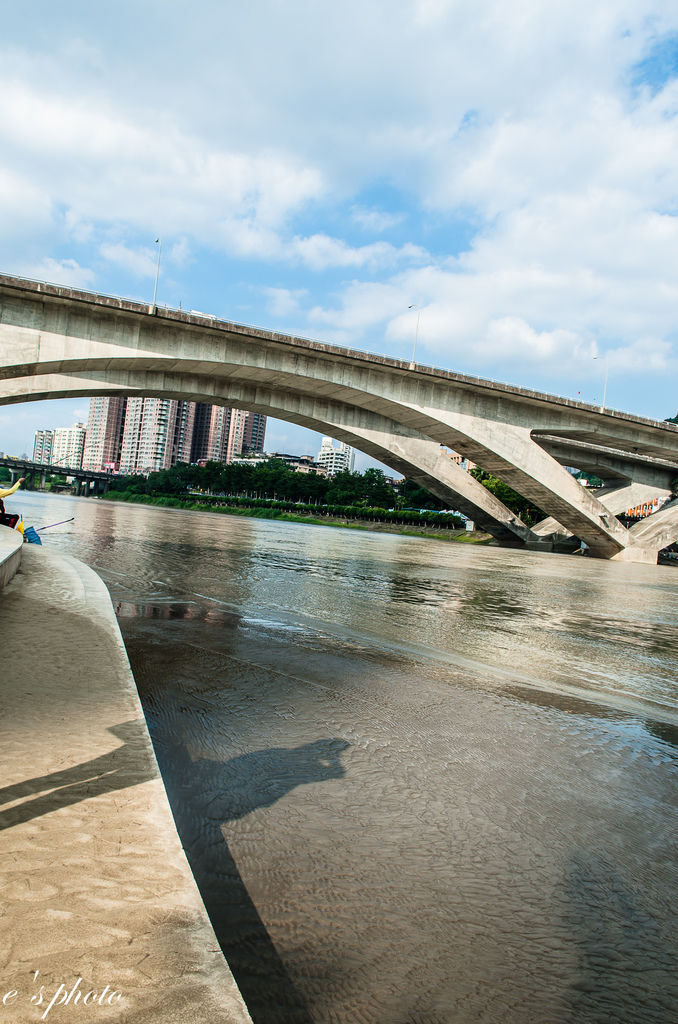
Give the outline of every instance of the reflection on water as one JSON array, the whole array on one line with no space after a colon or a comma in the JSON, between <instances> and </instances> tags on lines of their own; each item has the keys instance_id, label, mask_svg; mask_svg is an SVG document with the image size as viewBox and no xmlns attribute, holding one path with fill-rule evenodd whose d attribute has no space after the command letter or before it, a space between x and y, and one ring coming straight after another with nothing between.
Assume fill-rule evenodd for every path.
<instances>
[{"instance_id":1,"label":"reflection on water","mask_svg":"<svg viewBox=\"0 0 678 1024\"><path fill-rule=\"evenodd\" d=\"M222 944L257 1024L364 1021L373 1024L672 1022L678 1017L678 939L674 928L676 803L678 577L673 568L635 566L197 514L28 495L24 515L38 525L76 514L76 523L52 532L48 543L94 564L111 589L182 839Z\"/></svg>"}]
</instances>

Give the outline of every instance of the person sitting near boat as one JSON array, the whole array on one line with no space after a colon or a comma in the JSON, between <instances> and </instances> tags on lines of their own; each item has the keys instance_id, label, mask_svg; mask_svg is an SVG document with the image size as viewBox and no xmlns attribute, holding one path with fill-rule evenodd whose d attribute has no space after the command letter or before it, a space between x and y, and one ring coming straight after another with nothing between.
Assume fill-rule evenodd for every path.
<instances>
[{"instance_id":1,"label":"person sitting near boat","mask_svg":"<svg viewBox=\"0 0 678 1024\"><path fill-rule=\"evenodd\" d=\"M17 514L6 513L3 499L15 493L26 479L21 476L11 488L7 489L0 489L0 524L11 528L15 528L21 517Z\"/></svg>"}]
</instances>

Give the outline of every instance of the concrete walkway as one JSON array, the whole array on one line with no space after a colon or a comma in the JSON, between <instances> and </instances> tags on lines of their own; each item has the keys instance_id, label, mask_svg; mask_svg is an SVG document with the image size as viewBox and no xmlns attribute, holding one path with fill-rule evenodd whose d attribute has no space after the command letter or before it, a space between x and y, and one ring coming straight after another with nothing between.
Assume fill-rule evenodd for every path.
<instances>
[{"instance_id":1,"label":"concrete walkway","mask_svg":"<svg viewBox=\"0 0 678 1024\"><path fill-rule=\"evenodd\" d=\"M219 947L180 846L108 592L94 572L80 562L36 546L23 545L21 570L0 592L0 646L3 668L1 729L3 769L0 779L0 889L2 893L0 940L0 1024L22 1024L29 1021L119 1021L149 1024L245 1024L251 1020ZM0 562L11 546L5 535L0 544Z\"/></svg>"}]
</instances>

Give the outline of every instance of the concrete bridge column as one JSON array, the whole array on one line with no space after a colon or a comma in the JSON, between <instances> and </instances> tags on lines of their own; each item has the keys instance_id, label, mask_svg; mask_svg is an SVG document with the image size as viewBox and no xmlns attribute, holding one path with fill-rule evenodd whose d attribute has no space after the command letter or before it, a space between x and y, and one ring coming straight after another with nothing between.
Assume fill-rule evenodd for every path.
<instances>
[{"instance_id":1,"label":"concrete bridge column","mask_svg":"<svg viewBox=\"0 0 678 1024\"><path fill-rule=\"evenodd\" d=\"M612 485L587 491L606 507L615 516L620 515L637 505L652 501L656 498L668 497L670 489L652 484L648 484L625 480L619 482L616 486ZM551 541L555 545L562 543L568 538L572 537L572 532L566 529L552 517L548 517L533 527L532 531L535 535Z\"/></svg>"},{"instance_id":2,"label":"concrete bridge column","mask_svg":"<svg viewBox=\"0 0 678 1024\"><path fill-rule=\"evenodd\" d=\"M492 473L546 512L573 534L586 542L592 554L598 557L612 558L631 543L628 533L605 506L584 490L573 476L532 439L529 426L493 421L470 412L452 413L438 410L437 416L451 428L448 444L466 455L487 471Z\"/></svg>"},{"instance_id":3,"label":"concrete bridge column","mask_svg":"<svg viewBox=\"0 0 678 1024\"><path fill-rule=\"evenodd\" d=\"M429 439L400 433L396 424L385 421L380 429L354 425L349 428L338 422L329 425L338 440L347 439L348 443L377 458L426 489L448 505L474 521L479 529L489 533L503 544L522 546L530 536L530 531L522 520L465 470L451 460L438 443Z\"/></svg>"}]
</instances>

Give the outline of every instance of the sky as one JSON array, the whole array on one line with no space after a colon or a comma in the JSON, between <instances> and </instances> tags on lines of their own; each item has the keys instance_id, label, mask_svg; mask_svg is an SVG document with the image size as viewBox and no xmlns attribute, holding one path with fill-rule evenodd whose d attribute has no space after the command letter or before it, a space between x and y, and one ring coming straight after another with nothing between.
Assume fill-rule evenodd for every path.
<instances>
[{"instance_id":1,"label":"sky","mask_svg":"<svg viewBox=\"0 0 678 1024\"><path fill-rule=\"evenodd\" d=\"M158 303L408 360L415 344L418 362L592 402L608 406L659 420L676 414L678 403L678 5L661 0L575 0L559 5L527 0L416 0L319 3L315 0L192 0L120 0L115 4L35 2L4 10L0 52L0 271L146 301L152 299L159 237L162 241ZM0 451L30 454L35 430L86 420L88 402L66 401L0 407ZM319 449L319 436L279 421L269 421L266 449L311 454Z\"/></svg>"}]
</instances>

